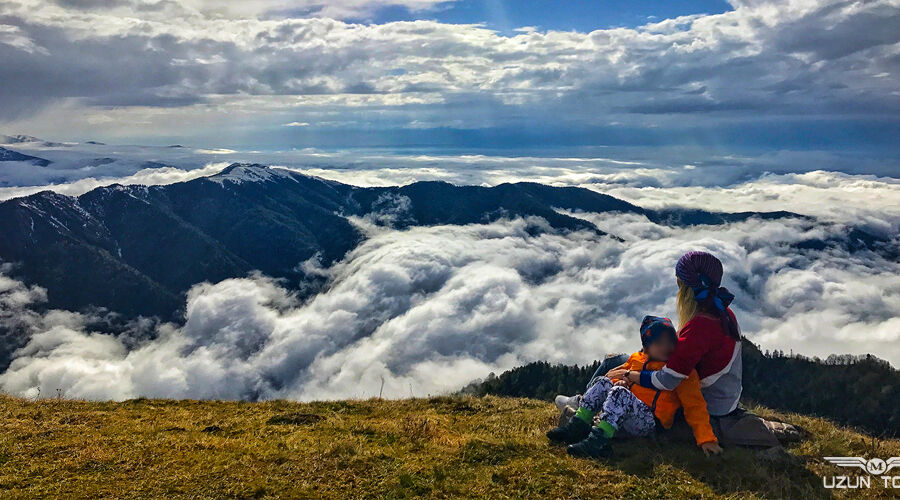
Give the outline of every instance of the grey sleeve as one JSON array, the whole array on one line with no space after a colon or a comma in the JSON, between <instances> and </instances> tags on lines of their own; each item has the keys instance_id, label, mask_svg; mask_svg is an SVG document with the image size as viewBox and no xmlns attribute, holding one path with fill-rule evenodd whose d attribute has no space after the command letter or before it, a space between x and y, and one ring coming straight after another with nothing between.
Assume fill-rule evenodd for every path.
<instances>
[{"instance_id":1,"label":"grey sleeve","mask_svg":"<svg viewBox=\"0 0 900 500\"><path fill-rule=\"evenodd\" d=\"M653 371L650 377L650 381L654 388L660 390L673 390L687 377L665 367L661 370Z\"/></svg>"}]
</instances>

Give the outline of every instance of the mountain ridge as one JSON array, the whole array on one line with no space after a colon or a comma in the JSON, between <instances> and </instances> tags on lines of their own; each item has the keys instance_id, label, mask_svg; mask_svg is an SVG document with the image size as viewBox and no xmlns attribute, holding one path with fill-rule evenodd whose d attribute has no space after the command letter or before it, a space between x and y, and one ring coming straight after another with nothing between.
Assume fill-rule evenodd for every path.
<instances>
[{"instance_id":1,"label":"mountain ridge","mask_svg":"<svg viewBox=\"0 0 900 500\"><path fill-rule=\"evenodd\" d=\"M0 261L15 264L14 278L48 289L47 307L75 310L96 307L131 317L148 315L177 320L185 292L194 284L246 276L253 270L283 280L294 289L311 279L297 265L317 256L325 266L339 260L366 238L350 217L366 217L394 229L443 224L460 225L492 222L502 218L541 217L555 231L589 231L606 234L589 221L560 211L625 212L644 216L653 222L673 226L728 223L753 218L810 218L788 212L717 213L698 210L649 210L605 194L578 187L556 187L524 182L491 186L458 186L443 182L429 181L389 187L359 187L310 176L289 169L235 162L216 174L170 185L114 185L99 187L74 198L48 191L0 202Z\"/></svg>"},{"instance_id":2,"label":"mountain ridge","mask_svg":"<svg viewBox=\"0 0 900 500\"><path fill-rule=\"evenodd\" d=\"M0 147L0 162L12 161L19 162L29 162L36 166L45 167L52 163L50 160L17 152L13 150L2 147Z\"/></svg>"}]
</instances>

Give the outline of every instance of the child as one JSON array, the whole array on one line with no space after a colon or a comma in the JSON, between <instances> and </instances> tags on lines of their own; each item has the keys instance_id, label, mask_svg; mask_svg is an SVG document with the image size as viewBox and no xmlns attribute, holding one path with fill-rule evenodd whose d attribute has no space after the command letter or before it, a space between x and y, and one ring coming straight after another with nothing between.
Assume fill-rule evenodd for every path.
<instances>
[{"instance_id":1,"label":"child","mask_svg":"<svg viewBox=\"0 0 900 500\"><path fill-rule=\"evenodd\" d=\"M599 377L583 396L575 416L566 424L548 431L547 435L550 440L570 444L567 448L568 453L574 456L598 458L607 457L611 454L610 440L617 431L621 430L630 435L639 436L651 436L658 424L667 429L672 426L676 410L684 408L685 417L692 429L697 443L707 454L721 452L711 426L705 402L701 394L698 374L695 370L673 391L651 389L636 385L630 385L624 380ZM675 347L677 336L671 321L667 318L645 316L640 327L643 349L631 355L622 369L637 371L661 369ZM594 416L599 413L602 420L592 427Z\"/></svg>"}]
</instances>

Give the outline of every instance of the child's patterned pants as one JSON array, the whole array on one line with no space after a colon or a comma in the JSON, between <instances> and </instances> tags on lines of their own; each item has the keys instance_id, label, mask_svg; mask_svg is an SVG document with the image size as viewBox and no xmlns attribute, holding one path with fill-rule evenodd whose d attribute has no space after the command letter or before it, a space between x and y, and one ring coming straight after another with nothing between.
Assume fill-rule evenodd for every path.
<instances>
[{"instance_id":1,"label":"child's patterned pants","mask_svg":"<svg viewBox=\"0 0 900 500\"><path fill-rule=\"evenodd\" d=\"M596 414L615 428L633 436L650 436L655 430L656 425L655 419L650 407L634 395L626 386L614 386L611 380L606 377L597 377L582 398L581 406Z\"/></svg>"}]
</instances>

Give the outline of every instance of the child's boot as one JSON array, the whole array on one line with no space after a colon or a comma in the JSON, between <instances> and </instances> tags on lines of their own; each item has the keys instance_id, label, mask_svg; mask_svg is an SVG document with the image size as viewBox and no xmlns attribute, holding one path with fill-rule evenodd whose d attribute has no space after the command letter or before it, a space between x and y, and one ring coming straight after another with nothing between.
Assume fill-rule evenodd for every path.
<instances>
[{"instance_id":1,"label":"child's boot","mask_svg":"<svg viewBox=\"0 0 900 500\"><path fill-rule=\"evenodd\" d=\"M602 459L610 457L612 451L609 438L604 430L598 427L593 427L587 438L575 444L569 445L567 449L568 454L574 457Z\"/></svg>"},{"instance_id":2,"label":"child's boot","mask_svg":"<svg viewBox=\"0 0 900 500\"><path fill-rule=\"evenodd\" d=\"M592 426L576 414L571 418L567 424L549 430L546 434L551 441L568 444L577 443L587 437L590 433Z\"/></svg>"}]
</instances>

